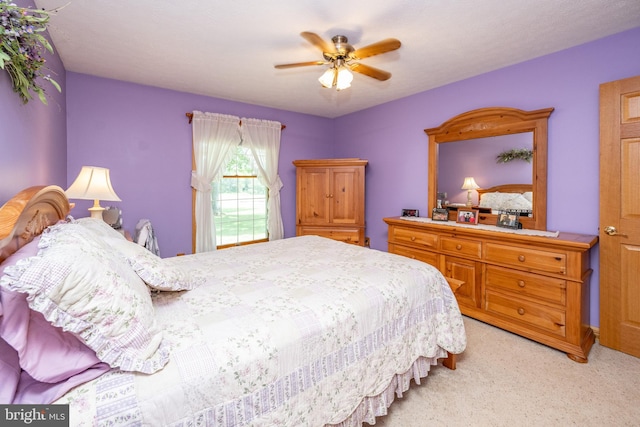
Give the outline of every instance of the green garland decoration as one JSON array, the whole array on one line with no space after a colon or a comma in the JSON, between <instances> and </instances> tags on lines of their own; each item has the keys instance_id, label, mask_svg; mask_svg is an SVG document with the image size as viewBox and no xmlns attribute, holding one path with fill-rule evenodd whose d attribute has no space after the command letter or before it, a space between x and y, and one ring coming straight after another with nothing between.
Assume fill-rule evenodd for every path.
<instances>
[{"instance_id":1,"label":"green garland decoration","mask_svg":"<svg viewBox=\"0 0 640 427\"><path fill-rule=\"evenodd\" d=\"M11 78L13 90L17 93L25 104L33 98L32 92L36 93L43 104L48 104L40 79L46 81L61 92L60 85L46 72L44 50L53 53L52 47L46 38L39 33L46 31L50 15L48 11L19 7L7 0L0 0L0 69L6 70Z\"/></svg>"},{"instance_id":2,"label":"green garland decoration","mask_svg":"<svg viewBox=\"0 0 640 427\"><path fill-rule=\"evenodd\" d=\"M497 163L507 163L514 160L522 160L530 163L532 159L533 155L533 151L529 149L523 149L514 149L502 152L496 157Z\"/></svg>"}]
</instances>

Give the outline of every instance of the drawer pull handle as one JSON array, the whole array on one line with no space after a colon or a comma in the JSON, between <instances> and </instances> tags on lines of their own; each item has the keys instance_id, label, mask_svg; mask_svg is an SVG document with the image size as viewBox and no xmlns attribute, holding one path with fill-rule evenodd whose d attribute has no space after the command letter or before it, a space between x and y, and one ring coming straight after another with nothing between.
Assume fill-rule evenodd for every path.
<instances>
[{"instance_id":1,"label":"drawer pull handle","mask_svg":"<svg viewBox=\"0 0 640 427\"><path fill-rule=\"evenodd\" d=\"M522 288L526 287L525 286L525 282L523 280L519 280L518 282L518 286Z\"/></svg>"},{"instance_id":2,"label":"drawer pull handle","mask_svg":"<svg viewBox=\"0 0 640 427\"><path fill-rule=\"evenodd\" d=\"M525 310L522 308L518 308L517 312L518 312L519 315L523 315L525 314Z\"/></svg>"},{"instance_id":3,"label":"drawer pull handle","mask_svg":"<svg viewBox=\"0 0 640 427\"><path fill-rule=\"evenodd\" d=\"M462 245L458 244L457 243L456 248L457 250L461 250L462 249Z\"/></svg>"},{"instance_id":4,"label":"drawer pull handle","mask_svg":"<svg viewBox=\"0 0 640 427\"><path fill-rule=\"evenodd\" d=\"M520 255L519 254L518 259L520 262L524 262L525 261L525 257L524 255Z\"/></svg>"},{"instance_id":5,"label":"drawer pull handle","mask_svg":"<svg viewBox=\"0 0 640 427\"><path fill-rule=\"evenodd\" d=\"M412 236L410 237L411 241L415 241L416 239L416 237L414 236Z\"/></svg>"}]
</instances>

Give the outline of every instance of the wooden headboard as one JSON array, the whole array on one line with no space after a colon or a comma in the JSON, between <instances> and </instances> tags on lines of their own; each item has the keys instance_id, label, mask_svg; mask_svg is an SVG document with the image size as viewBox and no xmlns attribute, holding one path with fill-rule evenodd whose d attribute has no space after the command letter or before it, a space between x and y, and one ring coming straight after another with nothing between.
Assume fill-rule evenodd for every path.
<instances>
[{"instance_id":1,"label":"wooden headboard","mask_svg":"<svg viewBox=\"0 0 640 427\"><path fill-rule=\"evenodd\" d=\"M479 197L479 201L480 201L484 193L500 192L503 193L519 193L532 192L533 188L532 184L505 184L487 188L481 189L477 189Z\"/></svg>"},{"instance_id":2,"label":"wooden headboard","mask_svg":"<svg viewBox=\"0 0 640 427\"><path fill-rule=\"evenodd\" d=\"M55 186L33 186L22 191L17 194L0 208L0 262L31 241L47 227L67 217L71 207L62 188Z\"/></svg>"}]
</instances>

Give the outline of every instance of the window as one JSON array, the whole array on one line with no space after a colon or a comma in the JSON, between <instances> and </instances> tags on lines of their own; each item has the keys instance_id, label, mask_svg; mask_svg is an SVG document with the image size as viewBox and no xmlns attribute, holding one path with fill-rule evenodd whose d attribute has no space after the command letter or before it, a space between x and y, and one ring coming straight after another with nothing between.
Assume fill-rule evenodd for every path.
<instances>
[{"instance_id":1,"label":"window","mask_svg":"<svg viewBox=\"0 0 640 427\"><path fill-rule=\"evenodd\" d=\"M268 240L267 227L267 190L260 182L257 176L257 170L252 154L249 149L241 145L236 148L235 154L226 166L223 178L214 182L212 192L212 206L216 227L216 246L220 248L242 244L254 243Z\"/></svg>"}]
</instances>

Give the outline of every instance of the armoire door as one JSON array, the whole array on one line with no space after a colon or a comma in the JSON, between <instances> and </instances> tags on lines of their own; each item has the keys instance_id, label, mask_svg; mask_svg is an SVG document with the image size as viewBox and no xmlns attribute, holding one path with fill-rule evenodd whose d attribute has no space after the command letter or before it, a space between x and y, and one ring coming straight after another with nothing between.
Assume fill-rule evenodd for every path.
<instances>
[{"instance_id":1,"label":"armoire door","mask_svg":"<svg viewBox=\"0 0 640 427\"><path fill-rule=\"evenodd\" d=\"M297 171L297 224L314 225L326 225L331 223L330 202L330 197L331 193L330 182L331 177L327 168L317 167L319 168L299 168Z\"/></svg>"},{"instance_id":2,"label":"armoire door","mask_svg":"<svg viewBox=\"0 0 640 427\"><path fill-rule=\"evenodd\" d=\"M640 76L602 84L600 88L600 224L599 238L600 246L600 343L605 346L640 357Z\"/></svg>"},{"instance_id":3,"label":"armoire door","mask_svg":"<svg viewBox=\"0 0 640 427\"><path fill-rule=\"evenodd\" d=\"M331 191L330 195L331 211L331 222L335 224L350 225L362 224L364 220L361 216L362 210L361 208L364 204L364 180L363 169L360 167L338 167L331 169Z\"/></svg>"}]
</instances>

